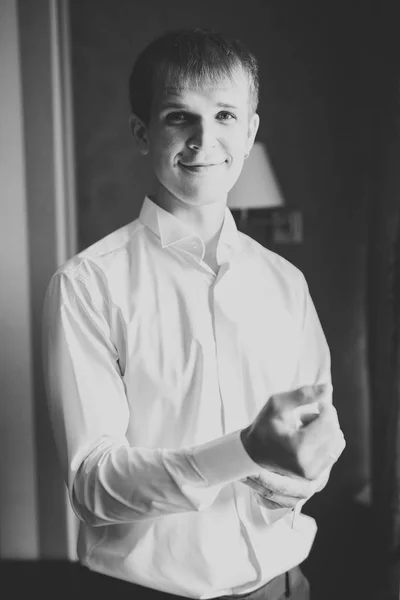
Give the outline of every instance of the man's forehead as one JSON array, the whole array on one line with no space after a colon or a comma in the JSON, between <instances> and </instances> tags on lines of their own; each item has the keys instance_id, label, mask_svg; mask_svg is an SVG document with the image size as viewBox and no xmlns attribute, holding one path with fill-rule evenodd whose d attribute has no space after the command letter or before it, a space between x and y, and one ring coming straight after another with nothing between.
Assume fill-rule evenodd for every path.
<instances>
[{"instance_id":1,"label":"man's forehead","mask_svg":"<svg viewBox=\"0 0 400 600\"><path fill-rule=\"evenodd\" d=\"M190 83L183 85L165 85L160 88L160 92L164 95L174 96L178 96L186 93L192 91L197 92L203 90L213 92L229 93L231 91L237 91L238 86L233 85L232 83L228 84L220 84L212 82L193 83L195 84Z\"/></svg>"},{"instance_id":2,"label":"man's forehead","mask_svg":"<svg viewBox=\"0 0 400 600\"><path fill-rule=\"evenodd\" d=\"M178 101L188 97L192 93L205 92L215 99L220 98L238 99L243 98L247 98L248 94L248 81L243 77L230 77L226 76L218 79L202 79L200 80L188 79L179 82L167 81L158 86L157 94L159 102Z\"/></svg>"}]
</instances>

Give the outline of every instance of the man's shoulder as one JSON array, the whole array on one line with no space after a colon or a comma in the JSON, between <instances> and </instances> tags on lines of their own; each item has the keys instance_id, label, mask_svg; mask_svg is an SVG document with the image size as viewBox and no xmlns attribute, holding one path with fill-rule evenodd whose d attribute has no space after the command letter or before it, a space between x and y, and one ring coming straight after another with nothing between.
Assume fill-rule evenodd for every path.
<instances>
[{"instance_id":1,"label":"man's shoulder","mask_svg":"<svg viewBox=\"0 0 400 600\"><path fill-rule=\"evenodd\" d=\"M246 258L253 263L256 262L261 269L267 273L272 274L280 278L293 281L302 284L305 280L304 276L300 268L276 252L267 248L243 232L239 232Z\"/></svg>"},{"instance_id":2,"label":"man's shoulder","mask_svg":"<svg viewBox=\"0 0 400 600\"><path fill-rule=\"evenodd\" d=\"M110 233L84 249L73 256L57 269L56 274L62 274L72 278L85 278L91 272L102 272L106 274L118 267L129 262L130 248L132 241L142 232L143 226L138 218Z\"/></svg>"}]
</instances>

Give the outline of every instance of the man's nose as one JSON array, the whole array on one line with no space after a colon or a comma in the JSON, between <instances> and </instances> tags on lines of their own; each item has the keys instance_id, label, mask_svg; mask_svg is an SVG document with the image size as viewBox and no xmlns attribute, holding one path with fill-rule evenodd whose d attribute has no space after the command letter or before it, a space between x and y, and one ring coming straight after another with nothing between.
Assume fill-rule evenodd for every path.
<instances>
[{"instance_id":1,"label":"man's nose","mask_svg":"<svg viewBox=\"0 0 400 600\"><path fill-rule=\"evenodd\" d=\"M214 125L203 121L200 121L194 125L187 142L188 147L194 151L198 152L207 150L211 149L215 146L216 142L216 133Z\"/></svg>"}]
</instances>

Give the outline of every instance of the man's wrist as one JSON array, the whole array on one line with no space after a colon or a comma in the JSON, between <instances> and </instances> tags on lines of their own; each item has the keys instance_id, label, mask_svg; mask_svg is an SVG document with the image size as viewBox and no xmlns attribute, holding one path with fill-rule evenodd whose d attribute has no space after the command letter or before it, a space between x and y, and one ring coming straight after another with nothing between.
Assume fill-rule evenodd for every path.
<instances>
[{"instance_id":1,"label":"man's wrist","mask_svg":"<svg viewBox=\"0 0 400 600\"><path fill-rule=\"evenodd\" d=\"M240 432L240 438L244 448L248 455L259 467L275 471L284 475L289 475L293 474L300 475L296 470L296 465L293 460L283 447L269 439L268 444L264 441L261 441L249 425ZM275 456L281 457L279 463L272 458Z\"/></svg>"},{"instance_id":2,"label":"man's wrist","mask_svg":"<svg viewBox=\"0 0 400 600\"><path fill-rule=\"evenodd\" d=\"M240 438L244 448L251 459L260 466L262 466L259 461L260 459L254 443L254 439L251 436L250 426L244 428L240 433Z\"/></svg>"}]
</instances>

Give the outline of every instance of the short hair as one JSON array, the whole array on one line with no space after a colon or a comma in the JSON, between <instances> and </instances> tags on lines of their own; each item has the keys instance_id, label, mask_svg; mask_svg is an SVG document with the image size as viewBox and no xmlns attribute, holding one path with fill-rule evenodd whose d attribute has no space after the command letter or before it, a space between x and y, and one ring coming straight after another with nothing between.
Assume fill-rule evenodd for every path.
<instances>
[{"instance_id":1,"label":"short hair","mask_svg":"<svg viewBox=\"0 0 400 600\"><path fill-rule=\"evenodd\" d=\"M157 90L166 81L173 81L175 85L184 87L191 83L198 85L208 81L217 82L227 77L232 78L236 69L240 66L247 76L249 83L250 110L256 112L258 104L259 85L258 62L254 55L238 39L230 40L215 31L194 28L167 32L154 40L142 50L134 64L129 77L129 97L131 110L147 125L150 120L153 99Z\"/></svg>"}]
</instances>

